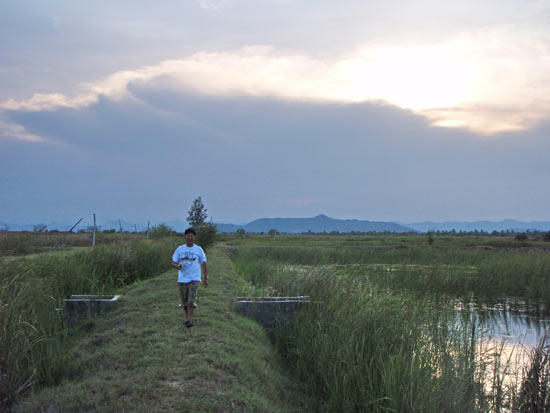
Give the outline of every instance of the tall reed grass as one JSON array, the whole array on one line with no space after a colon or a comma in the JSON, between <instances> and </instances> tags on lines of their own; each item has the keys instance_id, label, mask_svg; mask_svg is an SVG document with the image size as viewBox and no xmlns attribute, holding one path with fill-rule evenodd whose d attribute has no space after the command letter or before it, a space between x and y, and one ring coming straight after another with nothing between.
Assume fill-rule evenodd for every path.
<instances>
[{"instance_id":1,"label":"tall reed grass","mask_svg":"<svg viewBox=\"0 0 550 413\"><path fill-rule=\"evenodd\" d=\"M86 233L38 232L20 231L0 231L0 256L15 256L32 254L45 252L52 248L56 243L63 239L63 242L56 247L56 250L61 250L73 247L84 247L91 246L92 242L92 233ZM135 241L146 238L144 234L118 233L104 233L98 232L96 235L96 245L110 244Z\"/></svg>"},{"instance_id":2,"label":"tall reed grass","mask_svg":"<svg viewBox=\"0 0 550 413\"><path fill-rule=\"evenodd\" d=\"M483 251L443 251L381 250L376 252L356 250L332 251L328 248L240 248L230 251L237 270L260 290L266 287L282 295L309 295L312 300L309 309L301 313L296 323L277 332L274 336L283 353L297 372L319 394L324 396L329 411L418 411L423 412L506 411L518 406L517 386L510 390L504 377L508 374L507 365L502 362L503 348L488 345L478 319L467 312L457 314L451 303L441 292L464 293L476 288L479 276L496 277L506 265L519 258L525 267L511 266L517 270L529 269L527 277L540 276L548 261L538 255L517 255L508 259L504 255L492 256ZM393 263L388 272L388 265L348 265ZM452 262L460 271L448 266ZM511 279L515 271L508 271ZM434 293L427 299L425 293ZM508 290L501 288L499 294Z\"/></svg>"},{"instance_id":3,"label":"tall reed grass","mask_svg":"<svg viewBox=\"0 0 550 413\"><path fill-rule=\"evenodd\" d=\"M62 308L63 300L72 294L112 294L121 286L152 276L168 269L171 255L176 245L174 241L164 240L152 242L148 241L129 242L81 250L70 254L59 254L12 260L0 266L0 402L5 406L34 384L53 384L61 379L63 372L64 357L66 353L66 331L63 326L58 308Z\"/></svg>"},{"instance_id":4,"label":"tall reed grass","mask_svg":"<svg viewBox=\"0 0 550 413\"><path fill-rule=\"evenodd\" d=\"M550 254L543 251L492 251L467 249L405 248L378 249L359 247L344 247L337 246L305 247L262 247L231 249L238 252L241 261L261 260L277 264L283 263L293 266L325 266L338 265L347 266L346 271L367 277L370 283L382 287L432 294L444 294L462 297L473 296L481 300L498 300L508 296L521 297L535 304L541 304L550 309ZM387 264L387 266L369 266L369 264Z\"/></svg>"},{"instance_id":5,"label":"tall reed grass","mask_svg":"<svg viewBox=\"0 0 550 413\"><path fill-rule=\"evenodd\" d=\"M524 376L514 409L515 411L524 412L546 412L550 411L550 337L547 332L541 339L537 347L532 350L530 356L531 362L525 369Z\"/></svg>"}]
</instances>

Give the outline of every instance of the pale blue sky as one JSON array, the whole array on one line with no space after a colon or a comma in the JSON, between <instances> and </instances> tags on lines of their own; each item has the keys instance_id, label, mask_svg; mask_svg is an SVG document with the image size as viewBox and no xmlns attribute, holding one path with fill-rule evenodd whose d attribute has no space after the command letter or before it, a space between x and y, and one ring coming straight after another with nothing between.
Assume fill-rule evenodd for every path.
<instances>
[{"instance_id":1,"label":"pale blue sky","mask_svg":"<svg viewBox=\"0 0 550 413\"><path fill-rule=\"evenodd\" d=\"M213 219L220 222L245 222L261 217L306 217L323 213L333 217L396 221L504 219L549 220L550 130L550 1L368 1L201 1L121 2L27 1L0 5L0 222L35 222L71 219L95 212L104 219L167 220L184 218L194 197L201 195Z\"/></svg>"}]
</instances>

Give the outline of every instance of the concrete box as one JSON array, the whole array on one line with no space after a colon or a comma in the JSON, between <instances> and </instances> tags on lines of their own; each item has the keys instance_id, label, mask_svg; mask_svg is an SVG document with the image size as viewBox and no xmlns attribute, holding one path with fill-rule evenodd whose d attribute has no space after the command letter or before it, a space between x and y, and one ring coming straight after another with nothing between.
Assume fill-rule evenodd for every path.
<instances>
[{"instance_id":1,"label":"concrete box","mask_svg":"<svg viewBox=\"0 0 550 413\"><path fill-rule=\"evenodd\" d=\"M236 297L235 302L236 310L240 313L257 321L267 328L272 328L291 323L298 312L306 305L310 302L308 296L299 296L297 297Z\"/></svg>"},{"instance_id":2,"label":"concrete box","mask_svg":"<svg viewBox=\"0 0 550 413\"><path fill-rule=\"evenodd\" d=\"M88 319L97 314L100 314L114 307L117 303L120 295L70 295L72 296L64 301L63 318L65 324L71 326L77 321L84 318Z\"/></svg>"}]
</instances>

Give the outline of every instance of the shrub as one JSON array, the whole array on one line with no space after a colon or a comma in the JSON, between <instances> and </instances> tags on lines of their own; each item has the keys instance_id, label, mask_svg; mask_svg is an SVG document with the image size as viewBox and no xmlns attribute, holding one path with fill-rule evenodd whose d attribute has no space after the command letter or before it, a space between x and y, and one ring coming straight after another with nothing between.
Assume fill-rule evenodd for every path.
<instances>
[{"instance_id":1,"label":"shrub","mask_svg":"<svg viewBox=\"0 0 550 413\"><path fill-rule=\"evenodd\" d=\"M151 239L157 239L167 237L172 235L173 233L172 229L163 223L160 224L156 226L155 226L151 229L150 234L149 233Z\"/></svg>"},{"instance_id":2,"label":"shrub","mask_svg":"<svg viewBox=\"0 0 550 413\"><path fill-rule=\"evenodd\" d=\"M196 244L200 246L205 250L211 246L214 242L216 238L217 232L217 227L214 223L210 222L202 225L197 231Z\"/></svg>"},{"instance_id":3,"label":"shrub","mask_svg":"<svg viewBox=\"0 0 550 413\"><path fill-rule=\"evenodd\" d=\"M431 246L434 242L434 238L432 233L428 233L428 238L427 240L429 245Z\"/></svg>"},{"instance_id":4,"label":"shrub","mask_svg":"<svg viewBox=\"0 0 550 413\"><path fill-rule=\"evenodd\" d=\"M528 240L528 235L524 233L519 233L515 235L515 240L520 241L524 241Z\"/></svg>"}]
</instances>

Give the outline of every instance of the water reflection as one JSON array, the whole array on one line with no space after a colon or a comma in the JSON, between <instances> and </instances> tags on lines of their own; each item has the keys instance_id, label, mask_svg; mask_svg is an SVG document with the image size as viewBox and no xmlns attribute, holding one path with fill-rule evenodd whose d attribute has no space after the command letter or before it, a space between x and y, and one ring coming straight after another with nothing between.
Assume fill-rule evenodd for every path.
<instances>
[{"instance_id":1,"label":"water reflection","mask_svg":"<svg viewBox=\"0 0 550 413\"><path fill-rule=\"evenodd\" d=\"M550 316L544 307L523 300L511 299L507 299L497 303L484 303L480 304L471 301L467 303L461 302L455 303L455 308L464 316L465 310L471 318L482 330L486 330L491 339L495 341L504 341L509 345L519 345L523 347L527 350L536 347L540 342L546 331L550 329Z\"/></svg>"},{"instance_id":2,"label":"water reflection","mask_svg":"<svg viewBox=\"0 0 550 413\"><path fill-rule=\"evenodd\" d=\"M536 347L545 333L546 330L550 328L550 320L546 318L542 318L524 313L515 313L503 310L489 310L484 314L480 314L480 318L483 326L487 327L493 334L493 339L497 340L500 338L504 339L510 344L519 344L527 348L531 348Z\"/></svg>"}]
</instances>

